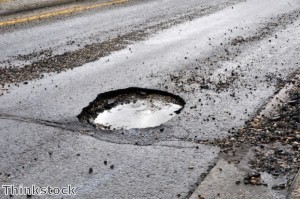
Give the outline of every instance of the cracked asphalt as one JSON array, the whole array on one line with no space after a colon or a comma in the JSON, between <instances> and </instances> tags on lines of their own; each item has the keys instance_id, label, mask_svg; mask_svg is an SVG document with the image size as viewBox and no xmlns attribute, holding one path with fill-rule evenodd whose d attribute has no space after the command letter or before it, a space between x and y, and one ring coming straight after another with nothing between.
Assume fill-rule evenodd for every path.
<instances>
[{"instance_id":1,"label":"cracked asphalt","mask_svg":"<svg viewBox=\"0 0 300 199\"><path fill-rule=\"evenodd\" d=\"M272 117L275 109L270 103L275 95L286 85L293 87L300 86L294 78L299 74L300 58L300 0L278 0L218 0L208 1L148 0L144 1L129 1L123 4L104 7L66 16L55 17L2 27L0 27L0 159L0 184L31 185L44 186L48 185L61 187L71 185L76 188L77 196L67 196L63 198L196 198L286 198L293 179L299 167L299 160L295 159L294 171L277 176L257 168L267 186L238 185L237 181L242 181L246 174L254 168L250 163L254 156L253 150L255 143L245 143L244 147L235 152L240 161L232 165L232 157L224 156L224 147L215 141L223 140L232 142L232 131L241 129L260 114L269 112ZM129 87L136 87L161 90L178 95L186 101L185 107L179 116L156 128L107 131L79 122L77 117L99 94ZM273 189L288 180L284 189ZM282 101L288 100L288 93L282 93ZM9 198L0 188L0 198ZM292 130L299 135L299 126L295 125ZM39 198L38 196L25 196L16 198ZM61 196L46 196L41 198L62 198ZM17 12L16 17L23 15ZM2 20L8 20L8 15Z\"/></svg>"}]
</instances>

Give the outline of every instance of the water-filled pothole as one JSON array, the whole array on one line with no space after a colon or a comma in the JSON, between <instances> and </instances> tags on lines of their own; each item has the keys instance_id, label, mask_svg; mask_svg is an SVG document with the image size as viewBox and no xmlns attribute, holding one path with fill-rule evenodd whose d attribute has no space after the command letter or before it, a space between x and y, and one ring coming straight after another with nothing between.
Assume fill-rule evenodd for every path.
<instances>
[{"instance_id":1,"label":"water-filled pothole","mask_svg":"<svg viewBox=\"0 0 300 199\"><path fill-rule=\"evenodd\" d=\"M183 108L184 108L185 102L181 97L170 93L157 90L137 88L129 88L125 89L117 90L100 94L94 101L90 103L88 107L84 108L80 115L78 117L80 121L89 123L98 128L109 130L147 128L159 126L168 121L180 113Z\"/></svg>"}]
</instances>

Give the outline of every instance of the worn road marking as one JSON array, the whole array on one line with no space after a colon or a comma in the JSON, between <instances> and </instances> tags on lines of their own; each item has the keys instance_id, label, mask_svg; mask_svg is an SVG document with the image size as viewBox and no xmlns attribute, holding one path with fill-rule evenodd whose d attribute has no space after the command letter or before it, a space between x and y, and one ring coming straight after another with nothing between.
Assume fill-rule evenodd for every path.
<instances>
[{"instance_id":1,"label":"worn road marking","mask_svg":"<svg viewBox=\"0 0 300 199\"><path fill-rule=\"evenodd\" d=\"M128 2L130 0L115 0L108 2L104 3L100 3L91 5L81 6L77 6L61 10L50 12L42 13L37 15L26 17L14 19L15 20L0 21L0 27L3 26L10 25L27 22L35 20L37 20L49 18L62 15L66 15L70 14L84 11L97 8L103 7L111 5L120 4Z\"/></svg>"},{"instance_id":2,"label":"worn road marking","mask_svg":"<svg viewBox=\"0 0 300 199\"><path fill-rule=\"evenodd\" d=\"M1 3L9 2L11 0L0 0L0 4Z\"/></svg>"}]
</instances>

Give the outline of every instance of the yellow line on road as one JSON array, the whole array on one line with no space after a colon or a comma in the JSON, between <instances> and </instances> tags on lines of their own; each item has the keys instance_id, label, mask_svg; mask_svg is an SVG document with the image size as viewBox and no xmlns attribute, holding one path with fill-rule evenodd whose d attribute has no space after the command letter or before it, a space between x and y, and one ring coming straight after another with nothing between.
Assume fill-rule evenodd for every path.
<instances>
[{"instance_id":1,"label":"yellow line on road","mask_svg":"<svg viewBox=\"0 0 300 199\"><path fill-rule=\"evenodd\" d=\"M1 3L7 2L12 0L0 0L0 4Z\"/></svg>"},{"instance_id":2,"label":"yellow line on road","mask_svg":"<svg viewBox=\"0 0 300 199\"><path fill-rule=\"evenodd\" d=\"M108 6L111 5L120 4L130 1L128 0L114 0L109 2L96 4L83 6L77 6L70 8L65 9L51 12L42 13L37 15L26 17L14 19L15 20L0 21L0 26L12 25L15 24L27 22L35 20L45 19L53 17L62 15L66 15L79 12L97 8Z\"/></svg>"}]
</instances>

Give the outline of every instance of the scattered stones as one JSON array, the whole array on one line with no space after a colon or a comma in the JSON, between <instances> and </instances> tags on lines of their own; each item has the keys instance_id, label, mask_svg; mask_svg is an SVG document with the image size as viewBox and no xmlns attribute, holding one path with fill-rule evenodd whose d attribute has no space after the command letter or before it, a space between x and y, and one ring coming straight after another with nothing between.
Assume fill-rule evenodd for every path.
<instances>
[{"instance_id":1,"label":"scattered stones","mask_svg":"<svg viewBox=\"0 0 300 199\"><path fill-rule=\"evenodd\" d=\"M276 185L272 186L272 189L275 190L284 190L286 188L286 184L278 184L280 185Z\"/></svg>"},{"instance_id":2,"label":"scattered stones","mask_svg":"<svg viewBox=\"0 0 300 199\"><path fill-rule=\"evenodd\" d=\"M258 185L262 185L261 178L261 174L259 172L255 171L250 171L244 179L244 184Z\"/></svg>"},{"instance_id":3,"label":"scattered stones","mask_svg":"<svg viewBox=\"0 0 300 199\"><path fill-rule=\"evenodd\" d=\"M198 199L206 199L200 195L198 195Z\"/></svg>"},{"instance_id":4,"label":"scattered stones","mask_svg":"<svg viewBox=\"0 0 300 199\"><path fill-rule=\"evenodd\" d=\"M102 42L89 44L77 50L68 52L58 55L53 55L53 49L47 49L36 53L36 51L26 55L19 55L15 57L18 60L28 61L35 59L39 60L31 64L20 67L17 67L12 64L10 60L1 61L8 65L3 68L0 68L0 85L18 83L43 78L45 73L60 73L69 69L73 70L73 68L81 66L86 63L94 61L102 57L104 57L115 51L123 49L133 42L139 41L158 31L166 29L173 25L173 26L216 11L228 6L227 2L226 4L221 4L202 9L201 12L194 12L187 15L182 15L175 18L139 29L122 35L118 35L114 38ZM75 41L69 40L66 45L76 45ZM76 44L80 47L82 45Z\"/></svg>"},{"instance_id":5,"label":"scattered stones","mask_svg":"<svg viewBox=\"0 0 300 199\"><path fill-rule=\"evenodd\" d=\"M300 122L299 118L300 114L300 81L296 78L294 82L294 88L287 93L290 99L285 103L279 107L279 111L271 117L254 117L251 121L247 122L245 127L238 129L233 129L230 131L231 135L228 138L216 140L210 144L220 145L223 154L226 154L226 157L234 157L241 147L251 149L254 155L252 159L248 162L253 171L249 172L244 179L244 184L259 185L268 186L261 181L260 172L267 172L275 177L284 175L287 180L286 184L277 185L272 187L273 189L280 190L290 186L300 166L299 140L300 136Z\"/></svg>"}]
</instances>

